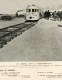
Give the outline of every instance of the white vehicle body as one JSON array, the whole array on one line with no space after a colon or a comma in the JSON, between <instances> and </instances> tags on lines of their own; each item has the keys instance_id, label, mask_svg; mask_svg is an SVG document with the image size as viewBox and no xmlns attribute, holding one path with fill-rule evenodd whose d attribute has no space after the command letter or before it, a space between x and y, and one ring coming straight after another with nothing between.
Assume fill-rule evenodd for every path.
<instances>
[{"instance_id":1,"label":"white vehicle body","mask_svg":"<svg viewBox=\"0 0 62 80\"><path fill-rule=\"evenodd\" d=\"M29 5L26 9L26 20L29 21L34 21L35 19L35 21L40 19L40 8L34 5Z\"/></svg>"},{"instance_id":2,"label":"white vehicle body","mask_svg":"<svg viewBox=\"0 0 62 80\"><path fill-rule=\"evenodd\" d=\"M24 10L20 10L16 12L18 15L18 16L23 15L27 14L26 13L26 11Z\"/></svg>"}]
</instances>

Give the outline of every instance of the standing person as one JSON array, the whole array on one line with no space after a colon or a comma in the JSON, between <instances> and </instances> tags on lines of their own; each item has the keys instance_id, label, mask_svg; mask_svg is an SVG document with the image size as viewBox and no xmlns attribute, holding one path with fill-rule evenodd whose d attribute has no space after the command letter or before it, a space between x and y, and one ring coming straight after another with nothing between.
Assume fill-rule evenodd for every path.
<instances>
[{"instance_id":1,"label":"standing person","mask_svg":"<svg viewBox=\"0 0 62 80\"><path fill-rule=\"evenodd\" d=\"M44 17L44 12L41 13L42 17L43 19Z\"/></svg>"},{"instance_id":2,"label":"standing person","mask_svg":"<svg viewBox=\"0 0 62 80\"><path fill-rule=\"evenodd\" d=\"M54 13L54 19L56 19L57 15L56 10Z\"/></svg>"},{"instance_id":3,"label":"standing person","mask_svg":"<svg viewBox=\"0 0 62 80\"><path fill-rule=\"evenodd\" d=\"M58 11L57 14L57 20L60 20L60 11Z\"/></svg>"},{"instance_id":4,"label":"standing person","mask_svg":"<svg viewBox=\"0 0 62 80\"><path fill-rule=\"evenodd\" d=\"M60 21L62 21L62 10L60 13Z\"/></svg>"},{"instance_id":5,"label":"standing person","mask_svg":"<svg viewBox=\"0 0 62 80\"><path fill-rule=\"evenodd\" d=\"M47 18L47 11L45 11L44 16L44 18Z\"/></svg>"},{"instance_id":6,"label":"standing person","mask_svg":"<svg viewBox=\"0 0 62 80\"><path fill-rule=\"evenodd\" d=\"M57 14L58 18L60 15L60 11L58 11Z\"/></svg>"},{"instance_id":7,"label":"standing person","mask_svg":"<svg viewBox=\"0 0 62 80\"><path fill-rule=\"evenodd\" d=\"M49 21L50 14L49 9L47 12L47 18Z\"/></svg>"}]
</instances>

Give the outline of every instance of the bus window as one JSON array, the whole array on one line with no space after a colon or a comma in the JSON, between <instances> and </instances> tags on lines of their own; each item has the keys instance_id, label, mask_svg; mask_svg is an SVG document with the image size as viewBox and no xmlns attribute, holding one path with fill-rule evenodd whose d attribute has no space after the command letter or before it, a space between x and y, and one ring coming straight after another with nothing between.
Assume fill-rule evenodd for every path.
<instances>
[{"instance_id":1,"label":"bus window","mask_svg":"<svg viewBox=\"0 0 62 80\"><path fill-rule=\"evenodd\" d=\"M33 10L32 8L32 12L35 12L34 8Z\"/></svg>"},{"instance_id":2,"label":"bus window","mask_svg":"<svg viewBox=\"0 0 62 80\"><path fill-rule=\"evenodd\" d=\"M35 11L36 13L36 8Z\"/></svg>"}]
</instances>

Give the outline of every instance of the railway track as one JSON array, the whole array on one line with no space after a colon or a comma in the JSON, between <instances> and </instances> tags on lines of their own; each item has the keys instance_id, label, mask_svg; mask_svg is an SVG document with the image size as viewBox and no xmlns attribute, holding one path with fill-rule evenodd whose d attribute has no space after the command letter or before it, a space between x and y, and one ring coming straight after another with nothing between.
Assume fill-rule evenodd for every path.
<instances>
[{"instance_id":1,"label":"railway track","mask_svg":"<svg viewBox=\"0 0 62 80\"><path fill-rule=\"evenodd\" d=\"M6 46L7 42L11 41L11 40L15 38L13 37L16 37L21 34L23 34L21 33L27 30L36 24L32 22L31 23L25 22L23 23L22 23L14 25L0 29L0 48L3 48L5 44Z\"/></svg>"}]
</instances>

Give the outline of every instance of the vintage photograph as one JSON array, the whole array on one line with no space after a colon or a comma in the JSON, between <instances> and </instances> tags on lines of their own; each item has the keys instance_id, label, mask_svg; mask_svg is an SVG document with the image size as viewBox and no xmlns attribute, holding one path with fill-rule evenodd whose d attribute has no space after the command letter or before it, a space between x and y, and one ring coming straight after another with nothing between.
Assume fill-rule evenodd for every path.
<instances>
[{"instance_id":1,"label":"vintage photograph","mask_svg":"<svg viewBox=\"0 0 62 80\"><path fill-rule=\"evenodd\" d=\"M62 61L62 0L0 0L0 62L6 62L23 61Z\"/></svg>"}]
</instances>

